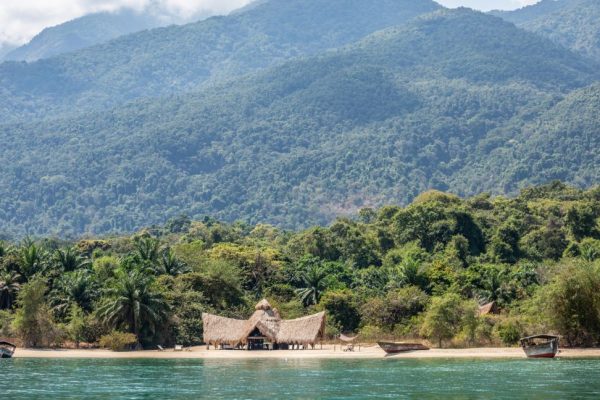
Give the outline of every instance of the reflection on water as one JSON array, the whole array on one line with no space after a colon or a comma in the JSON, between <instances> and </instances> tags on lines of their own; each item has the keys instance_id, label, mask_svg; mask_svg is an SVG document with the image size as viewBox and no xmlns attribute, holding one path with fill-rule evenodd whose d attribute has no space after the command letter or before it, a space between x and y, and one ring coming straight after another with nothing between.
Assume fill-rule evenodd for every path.
<instances>
[{"instance_id":1,"label":"reflection on water","mask_svg":"<svg viewBox=\"0 0 600 400\"><path fill-rule=\"evenodd\" d=\"M529 399L600 398L600 360L513 360L493 361L471 360L400 360L396 359L366 360L87 360L14 359L0 361L0 375L3 379L2 399L50 398L55 399L148 399L152 398L179 399L310 399L427 398L512 399L525 398Z\"/></svg>"}]
</instances>

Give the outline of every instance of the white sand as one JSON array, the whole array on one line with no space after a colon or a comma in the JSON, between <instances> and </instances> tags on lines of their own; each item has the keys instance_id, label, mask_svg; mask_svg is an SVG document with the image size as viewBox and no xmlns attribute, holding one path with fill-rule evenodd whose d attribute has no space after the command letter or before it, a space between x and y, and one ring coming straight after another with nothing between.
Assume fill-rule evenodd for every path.
<instances>
[{"instance_id":1,"label":"white sand","mask_svg":"<svg viewBox=\"0 0 600 400\"><path fill-rule=\"evenodd\" d=\"M322 350L318 348L314 350L256 351L235 350L237 351L207 350L205 346L192 348L191 351L176 352L169 348L162 352L151 350L132 352L114 352L106 350L80 350L26 349L18 348L14 354L14 358L131 358L162 359L316 359L360 359L403 358L419 359L434 358L471 358L488 359L511 358L526 358L521 348L483 348L461 349L434 349L427 351L418 351L393 355L388 355L376 345L358 348L353 352L342 352L339 346L324 345ZM562 349L559 356L565 358L600 357L600 349Z\"/></svg>"}]
</instances>

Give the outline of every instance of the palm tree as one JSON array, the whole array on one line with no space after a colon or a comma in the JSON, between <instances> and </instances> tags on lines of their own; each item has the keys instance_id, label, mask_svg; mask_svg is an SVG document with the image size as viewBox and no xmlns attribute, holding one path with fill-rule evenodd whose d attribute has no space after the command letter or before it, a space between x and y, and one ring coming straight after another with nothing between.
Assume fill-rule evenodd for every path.
<instances>
[{"instance_id":1,"label":"palm tree","mask_svg":"<svg viewBox=\"0 0 600 400\"><path fill-rule=\"evenodd\" d=\"M161 274L166 274L174 276L190 272L190 270L188 266L177 258L174 253L170 248L167 248L161 252L161 256L159 262L159 267L158 269Z\"/></svg>"},{"instance_id":2,"label":"palm tree","mask_svg":"<svg viewBox=\"0 0 600 400\"><path fill-rule=\"evenodd\" d=\"M139 343L142 328L146 328L152 333L160 322L165 320L168 306L161 294L152 288L152 277L135 270L128 272L120 270L114 284L106 291L106 297L98 310L98 315L105 323L113 328L124 328L135 334Z\"/></svg>"},{"instance_id":3,"label":"palm tree","mask_svg":"<svg viewBox=\"0 0 600 400\"><path fill-rule=\"evenodd\" d=\"M154 264L158 261L159 257L160 242L156 239L147 237L149 238L142 238L135 242L135 253L138 258L143 262L148 262Z\"/></svg>"},{"instance_id":4,"label":"palm tree","mask_svg":"<svg viewBox=\"0 0 600 400\"><path fill-rule=\"evenodd\" d=\"M0 271L0 309L10 309L15 301L17 294L21 286L19 282L21 277L17 272L11 271Z\"/></svg>"},{"instance_id":5,"label":"palm tree","mask_svg":"<svg viewBox=\"0 0 600 400\"><path fill-rule=\"evenodd\" d=\"M19 265L21 273L24 277L28 280L36 274L44 269L44 254L43 250L34 243L30 241L26 241L24 245L20 248L19 255Z\"/></svg>"},{"instance_id":6,"label":"palm tree","mask_svg":"<svg viewBox=\"0 0 600 400\"><path fill-rule=\"evenodd\" d=\"M299 295L302 302L306 305L318 304L325 288L325 279L327 276L326 272L318 265L312 265L301 277L303 287L296 290L297 294Z\"/></svg>"},{"instance_id":7,"label":"palm tree","mask_svg":"<svg viewBox=\"0 0 600 400\"><path fill-rule=\"evenodd\" d=\"M422 273L421 261L413 257L407 257L400 262L397 266L393 267L389 273L389 281L388 288L396 288L408 286L418 286L422 288L426 286L426 282Z\"/></svg>"},{"instance_id":8,"label":"palm tree","mask_svg":"<svg viewBox=\"0 0 600 400\"><path fill-rule=\"evenodd\" d=\"M54 256L54 260L56 263L63 271L68 272L87 268L90 264L90 260L82 256L75 249L71 248L64 249L59 249L55 251Z\"/></svg>"},{"instance_id":9,"label":"palm tree","mask_svg":"<svg viewBox=\"0 0 600 400\"><path fill-rule=\"evenodd\" d=\"M58 317L65 318L73 304L88 312L92 310L93 303L98 295L98 290L97 285L89 271L82 269L66 273L56 280L54 284L55 288L50 294L50 304Z\"/></svg>"}]
</instances>

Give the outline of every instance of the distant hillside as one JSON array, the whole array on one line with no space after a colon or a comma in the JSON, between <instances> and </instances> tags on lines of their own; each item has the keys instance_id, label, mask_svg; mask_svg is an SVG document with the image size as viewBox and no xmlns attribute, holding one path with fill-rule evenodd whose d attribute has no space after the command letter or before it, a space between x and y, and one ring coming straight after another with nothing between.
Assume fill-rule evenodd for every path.
<instances>
[{"instance_id":1,"label":"distant hillside","mask_svg":"<svg viewBox=\"0 0 600 400\"><path fill-rule=\"evenodd\" d=\"M0 65L0 119L17 121L22 118L43 117L63 112L84 111L96 111L139 98L163 95L196 89L206 82L226 79L274 65L298 56L309 55L350 43L380 29L399 24L422 14L437 10L441 7L430 0L328 0L270 0L225 17L214 17L198 23L150 30L126 36L101 45L30 64L6 63Z\"/></svg>"},{"instance_id":2,"label":"distant hillside","mask_svg":"<svg viewBox=\"0 0 600 400\"><path fill-rule=\"evenodd\" d=\"M502 18L518 25L525 24L546 17L547 15L560 10L568 5L571 0L541 0L535 4L511 11L491 11L490 14L501 17Z\"/></svg>"},{"instance_id":3,"label":"distant hillside","mask_svg":"<svg viewBox=\"0 0 600 400\"><path fill-rule=\"evenodd\" d=\"M498 188L510 192L527 185L559 179L563 179L583 187L589 187L600 182L600 136L597 131L600 126L600 84L597 84L575 91L542 114L528 122L524 122L515 136L506 127L490 134L487 144L490 151L489 156L469 165L461 173L480 177L473 180L474 186L487 190ZM457 180L454 184L464 189L468 189ZM492 148L492 143L497 143L498 147Z\"/></svg>"},{"instance_id":4,"label":"distant hillside","mask_svg":"<svg viewBox=\"0 0 600 400\"><path fill-rule=\"evenodd\" d=\"M544 36L566 47L570 48L600 62L600 1L596 0L545 0L538 4L515 11L498 14L503 18L515 23L521 27Z\"/></svg>"},{"instance_id":5,"label":"distant hillside","mask_svg":"<svg viewBox=\"0 0 600 400\"><path fill-rule=\"evenodd\" d=\"M503 149L514 141L524 141L530 128L560 106L570 91L588 86L598 79L598 66L569 51L498 18L465 10L436 12L405 25L378 32L353 45L313 57L288 62L276 67L192 94L141 101L106 112L92 113L76 118L6 126L0 130L0 162L5 166L0 177L0 228L22 234L129 231L185 213L195 218L208 214L231 221L238 219L296 227L328 222L336 215L353 212L364 206L407 202L420 192L431 187L471 194L483 186L498 193L534 178L534 168L507 177L515 157ZM553 161L544 170L566 166L574 182L580 171L589 171L586 179L594 178L595 159L583 164L575 159L580 147L573 148L568 164L555 158L561 150L532 142L529 154ZM507 165L493 174L486 168Z\"/></svg>"},{"instance_id":6,"label":"distant hillside","mask_svg":"<svg viewBox=\"0 0 600 400\"><path fill-rule=\"evenodd\" d=\"M123 35L164 25L165 23L153 15L139 13L129 10L123 10L116 13L100 13L84 16L53 27L47 28L37 35L28 43L14 50L0 58L5 61L26 61L30 62L71 52L105 42Z\"/></svg>"}]
</instances>

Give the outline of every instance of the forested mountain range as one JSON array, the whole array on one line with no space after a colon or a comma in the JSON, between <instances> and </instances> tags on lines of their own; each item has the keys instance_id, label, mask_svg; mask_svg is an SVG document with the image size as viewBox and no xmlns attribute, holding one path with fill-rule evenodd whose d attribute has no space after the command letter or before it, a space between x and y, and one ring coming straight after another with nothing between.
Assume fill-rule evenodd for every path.
<instances>
[{"instance_id":1,"label":"forested mountain range","mask_svg":"<svg viewBox=\"0 0 600 400\"><path fill-rule=\"evenodd\" d=\"M75 51L111 40L120 36L146 29L162 26L164 22L156 16L150 14L134 12L133 10L125 9L115 13L106 12L91 14L72 20L56 26L47 28L34 37L30 42L13 50L0 59L4 61L33 61Z\"/></svg>"},{"instance_id":2,"label":"forested mountain range","mask_svg":"<svg viewBox=\"0 0 600 400\"><path fill-rule=\"evenodd\" d=\"M544 0L534 5L510 12L500 12L495 14L521 27L544 36L564 46L579 52L600 62L600 3L596 0Z\"/></svg>"},{"instance_id":3,"label":"forested mountain range","mask_svg":"<svg viewBox=\"0 0 600 400\"><path fill-rule=\"evenodd\" d=\"M28 64L7 62L0 65L0 120L16 120L23 118L54 116L58 113L92 111L108 108L139 98L172 94L198 89L203 83L227 79L277 64L294 57L314 54L353 42L375 31L402 23L414 17L439 9L440 5L430 0L376 0L367 2L360 0L270 0L225 17L215 17L192 24L155 29L128 35L101 45Z\"/></svg>"},{"instance_id":4,"label":"forested mountain range","mask_svg":"<svg viewBox=\"0 0 600 400\"><path fill-rule=\"evenodd\" d=\"M326 223L337 215L357 212L358 208L389 203L407 203L421 191L432 187L464 194L486 191L512 193L526 184L560 178L586 186L599 182L594 151L597 147L598 67L594 62L533 33L526 32L498 18L465 9L441 10L378 32L345 47L293 60L246 76L207 86L196 92L141 100L111 110L1 126L0 139L5 145L0 152L0 162L6 166L0 179L0 206L2 229L12 235L51 233L74 236L86 232L131 231L185 212L194 217L213 215L226 220L243 219L250 222L268 222L291 228Z\"/></svg>"}]
</instances>

